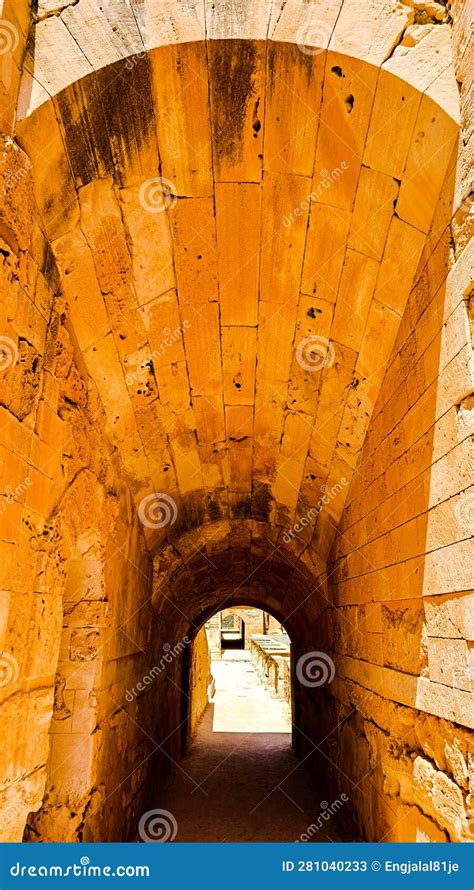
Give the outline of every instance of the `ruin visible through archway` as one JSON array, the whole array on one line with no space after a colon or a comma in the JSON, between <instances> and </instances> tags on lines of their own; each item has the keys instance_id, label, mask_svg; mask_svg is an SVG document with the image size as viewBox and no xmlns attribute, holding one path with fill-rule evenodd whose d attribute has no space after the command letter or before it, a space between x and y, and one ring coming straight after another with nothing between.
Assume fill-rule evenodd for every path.
<instances>
[{"instance_id":1,"label":"ruin visible through archway","mask_svg":"<svg viewBox=\"0 0 474 890\"><path fill-rule=\"evenodd\" d=\"M279 622L261 610L236 606L216 613L196 635L192 644L189 683L184 686L183 694L188 697L191 726L196 726L203 713L206 700L212 704L212 732L286 732L291 740L292 712L291 645L289 636Z\"/></svg>"},{"instance_id":2,"label":"ruin visible through archway","mask_svg":"<svg viewBox=\"0 0 474 890\"><path fill-rule=\"evenodd\" d=\"M221 647L227 649L232 648L245 649L245 622L237 615L231 614L223 617L221 628Z\"/></svg>"}]
</instances>

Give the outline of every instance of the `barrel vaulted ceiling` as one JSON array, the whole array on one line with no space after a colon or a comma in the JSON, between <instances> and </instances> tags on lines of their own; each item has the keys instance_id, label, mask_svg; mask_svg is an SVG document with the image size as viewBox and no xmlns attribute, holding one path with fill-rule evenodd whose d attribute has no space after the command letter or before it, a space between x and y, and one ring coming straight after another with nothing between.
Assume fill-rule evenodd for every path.
<instances>
[{"instance_id":1,"label":"barrel vaulted ceiling","mask_svg":"<svg viewBox=\"0 0 474 890\"><path fill-rule=\"evenodd\" d=\"M289 531L304 516L297 539L326 559L426 240L457 134L457 93L450 66L449 28L434 21L418 25L411 4L331 0L327 2L154 2L41 0L22 85L18 139L33 163L37 201L61 272L64 309L83 367L96 384L105 410L108 434L119 450L152 547L196 524L245 518L295 547ZM359 30L354 25L357 5L364 8ZM431 63L425 64L428 41Z\"/></svg>"}]
</instances>

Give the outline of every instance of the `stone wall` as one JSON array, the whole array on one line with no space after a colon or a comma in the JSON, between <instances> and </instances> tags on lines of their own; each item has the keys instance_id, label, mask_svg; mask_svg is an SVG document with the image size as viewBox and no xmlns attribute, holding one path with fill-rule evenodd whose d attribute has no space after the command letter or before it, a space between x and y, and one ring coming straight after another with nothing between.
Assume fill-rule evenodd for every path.
<instances>
[{"instance_id":1,"label":"stone wall","mask_svg":"<svg viewBox=\"0 0 474 890\"><path fill-rule=\"evenodd\" d=\"M281 624L272 616L259 609L255 609L242 607L235 607L235 608L223 610L221 614L223 619L226 615L235 614L241 618L245 625L245 648L250 650L251 644L251 634L262 634L281 631Z\"/></svg>"},{"instance_id":2,"label":"stone wall","mask_svg":"<svg viewBox=\"0 0 474 890\"><path fill-rule=\"evenodd\" d=\"M198 725L208 704L208 691L212 680L210 655L205 628L201 628L194 640L192 646L192 652L189 687L190 704L189 727L190 737L194 735Z\"/></svg>"},{"instance_id":3,"label":"stone wall","mask_svg":"<svg viewBox=\"0 0 474 890\"><path fill-rule=\"evenodd\" d=\"M11 136L13 134L17 111L17 99L19 91L25 53L30 26L31 0L0 0L0 43L1 47L0 58L0 133Z\"/></svg>"},{"instance_id":4,"label":"stone wall","mask_svg":"<svg viewBox=\"0 0 474 890\"><path fill-rule=\"evenodd\" d=\"M472 464L472 405L473 375L470 310L474 262L468 231L467 195L472 188L465 134L451 161L435 216L364 444L334 545L331 564L333 603L321 618L320 646L332 655L338 672L328 691L313 699L313 716L332 728L315 767L331 777L330 789L344 789L351 800L358 830L369 840L465 840L472 837L473 752L469 728L474 726L473 598L470 574L474 494L469 482ZM462 96L467 97L467 9L453 3L454 31L463 47L457 63ZM465 100L463 118L466 124L470 111Z\"/></svg>"},{"instance_id":5,"label":"stone wall","mask_svg":"<svg viewBox=\"0 0 474 890\"><path fill-rule=\"evenodd\" d=\"M145 768L139 766L151 749L150 740L140 727L152 720L139 698L127 703L124 694L144 675L151 655L154 612L149 604L151 563L120 462L104 435L104 415L92 382L83 375L68 323L68 306L62 295L54 258L42 232L34 201L29 160L10 138L3 139L0 166L0 269L2 285L2 324L0 388L2 489L0 502L1 518L1 717L3 729L1 802L3 807L2 840L21 840L27 815L40 807L45 793L48 801L30 820L29 839L72 840L122 837L136 821L135 811L145 778Z\"/></svg>"},{"instance_id":6,"label":"stone wall","mask_svg":"<svg viewBox=\"0 0 474 890\"><path fill-rule=\"evenodd\" d=\"M47 329L58 279L48 246L38 227L33 236L34 223L38 223L32 195L31 168L27 158L9 137L2 137L0 162L0 259L2 328L0 374L0 425L2 477L0 558L1 578L2 639L0 644L2 675L2 720L10 746L2 749L3 802L7 813L2 825L6 838L21 839L27 811L41 802L47 746L44 725L51 713L51 697L41 689L43 675L54 674L58 653L44 640L38 646L35 622L50 620L58 642L60 616L54 596L44 600L32 593L45 522L51 508L52 478L61 461L51 444L52 428L48 423L49 400L55 393L48 386L52 379L49 369L55 357ZM33 694L21 687L21 672L27 667L33 682ZM31 735L30 724L35 714L39 734ZM48 364L42 370L49 345Z\"/></svg>"},{"instance_id":7,"label":"stone wall","mask_svg":"<svg viewBox=\"0 0 474 890\"><path fill-rule=\"evenodd\" d=\"M265 637L254 635L250 641L250 647L252 662L259 678L269 689L272 695L285 701L291 708L292 689L289 645L285 646L281 641L272 640L271 636Z\"/></svg>"}]
</instances>

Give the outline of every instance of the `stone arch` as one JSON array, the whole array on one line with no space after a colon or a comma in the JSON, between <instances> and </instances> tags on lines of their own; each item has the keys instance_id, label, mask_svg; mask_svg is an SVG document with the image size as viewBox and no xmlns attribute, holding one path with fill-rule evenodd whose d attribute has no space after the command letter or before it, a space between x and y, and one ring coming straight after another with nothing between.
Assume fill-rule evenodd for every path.
<instances>
[{"instance_id":1,"label":"stone arch","mask_svg":"<svg viewBox=\"0 0 474 890\"><path fill-rule=\"evenodd\" d=\"M167 625L173 614L176 625L176 636L183 634L186 628L195 624L200 627L208 615L236 605L252 605L272 613L287 629L290 636L302 636L328 604L328 594L323 561L305 551L303 554L280 545L277 532L276 541L269 538L265 527L255 530L253 520L236 520L229 523L216 522L180 536L171 547L164 550L155 560L153 602L163 623Z\"/></svg>"},{"instance_id":2,"label":"stone arch","mask_svg":"<svg viewBox=\"0 0 474 890\"><path fill-rule=\"evenodd\" d=\"M178 529L226 513L251 516L289 529L294 523L326 560L420 258L457 135L454 107L444 68L413 86L413 71L403 80L405 53L381 65L336 50L301 52L291 31L282 42L256 43L249 39L211 40L206 61L206 45L198 41L158 46L85 76L39 106L18 125L20 140L36 164L37 195L63 278L71 328L105 405L108 429L134 482L137 506L155 491L174 499L178 507ZM237 229L254 218L263 248L259 281L250 257L232 255ZM229 83L228 109L216 102L207 110L208 90L221 83L219 60L239 72L246 59L248 84ZM280 69L302 107L295 135L284 148L281 142L292 123L277 116L282 101ZM259 96L266 80L265 134L269 163L262 186L262 126L256 133L250 122L252 95ZM157 170L172 190L162 214L154 206ZM47 125L52 135L50 160L40 159L36 134ZM237 311L229 302L229 282L249 298ZM167 534L145 524L145 533L153 550ZM240 132L225 136L220 120L242 120ZM118 135L117 126L134 119L134 133ZM276 281L277 255L287 256L284 274ZM393 115L384 119L385 97L395 96ZM196 129L190 110L194 102L205 123ZM317 257L323 231L327 239L328 256ZM346 100L353 89L356 110L348 110ZM149 300L150 274L158 297ZM111 242L115 260L112 268L107 254ZM87 292L77 279L88 275ZM188 149L179 155L181 136ZM198 229L210 232L201 241Z\"/></svg>"},{"instance_id":3,"label":"stone arch","mask_svg":"<svg viewBox=\"0 0 474 890\"><path fill-rule=\"evenodd\" d=\"M235 644L238 648L245 649L246 640L248 631L247 626L247 622L242 615L236 608L233 610L226 610L222 616L222 641L224 644L225 638L225 632L228 631L238 635L238 642Z\"/></svg>"}]
</instances>

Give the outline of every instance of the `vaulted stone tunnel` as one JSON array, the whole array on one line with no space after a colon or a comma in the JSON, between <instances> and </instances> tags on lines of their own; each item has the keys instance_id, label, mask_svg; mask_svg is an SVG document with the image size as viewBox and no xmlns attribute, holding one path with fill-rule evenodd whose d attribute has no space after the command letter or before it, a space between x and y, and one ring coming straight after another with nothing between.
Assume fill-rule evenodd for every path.
<instances>
[{"instance_id":1,"label":"vaulted stone tunnel","mask_svg":"<svg viewBox=\"0 0 474 890\"><path fill-rule=\"evenodd\" d=\"M1 349L0 384L2 493L1 541L3 783L0 787L2 840L133 840L141 814L156 801L183 748L183 694L190 657L185 646L152 685L130 696L168 647L193 637L209 616L232 605L261 607L283 622L293 642L294 748L333 794L348 793L353 834L371 840L465 840L472 836L473 614L469 558L472 530L472 247L470 233L469 9L461 3L361 1L149 0L41 0L37 3L0 1L2 149L0 168ZM294 666L308 653L323 654L336 668L332 683L314 686L299 682Z\"/></svg>"}]
</instances>

